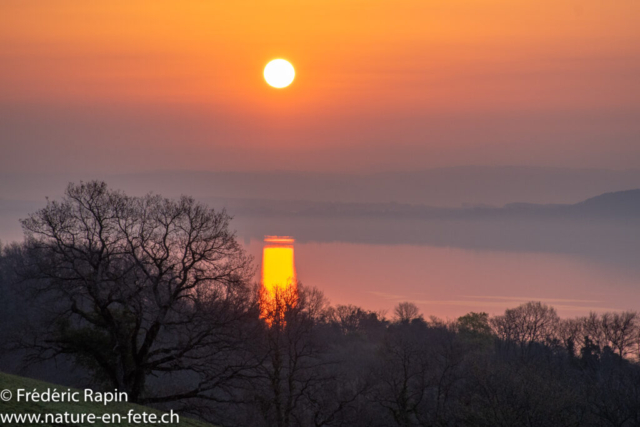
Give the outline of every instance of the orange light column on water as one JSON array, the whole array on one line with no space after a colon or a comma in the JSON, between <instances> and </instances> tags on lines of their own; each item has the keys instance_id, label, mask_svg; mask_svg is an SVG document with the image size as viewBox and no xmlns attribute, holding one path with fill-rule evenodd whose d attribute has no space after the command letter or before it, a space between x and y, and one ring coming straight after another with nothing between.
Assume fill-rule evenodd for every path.
<instances>
[{"instance_id":1,"label":"orange light column on water","mask_svg":"<svg viewBox=\"0 0 640 427\"><path fill-rule=\"evenodd\" d=\"M297 305L297 282L294 259L294 239L288 236L266 236L263 252L262 273L262 283L260 299L261 311L261 316L270 327L276 325L285 326L284 318L287 308Z\"/></svg>"},{"instance_id":2,"label":"orange light column on water","mask_svg":"<svg viewBox=\"0 0 640 427\"><path fill-rule=\"evenodd\" d=\"M293 247L294 239L288 236L266 236L263 252L262 273L262 287L269 293L273 295L277 289L285 289L291 286L295 286L297 282L294 260L294 249Z\"/></svg>"}]
</instances>

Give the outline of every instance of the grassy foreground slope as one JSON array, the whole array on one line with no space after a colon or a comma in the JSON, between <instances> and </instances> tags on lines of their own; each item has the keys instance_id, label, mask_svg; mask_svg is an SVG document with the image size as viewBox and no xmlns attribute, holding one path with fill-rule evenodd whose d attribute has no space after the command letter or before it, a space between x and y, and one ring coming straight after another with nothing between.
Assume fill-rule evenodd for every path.
<instances>
[{"instance_id":1,"label":"grassy foreground slope","mask_svg":"<svg viewBox=\"0 0 640 427\"><path fill-rule=\"evenodd\" d=\"M48 389L52 391L55 389L59 392L66 391L70 388L27 378L8 374L0 372L0 396L7 398L7 394L2 394L4 390L9 390L13 396L8 402L0 398L0 414L40 414L44 421L44 414L62 414L66 412L76 414L93 414L98 415L118 413L124 416L131 410L140 415L144 412L157 414L159 418L164 412L147 407L134 404L119 402L114 402L106 404L94 402L84 402L82 390L70 389L74 391L80 391L80 402L62 402L58 403L48 402L17 402L17 390L21 389L30 392L35 389L41 393ZM114 421L105 423L99 420L94 423L47 423L43 421L37 424L27 423L4 423L0 421L0 425L23 426L37 425L46 427L105 426L129 426L154 425L141 423L129 423L124 417L121 422ZM201 427L214 427L210 424L187 418L180 417L179 423L168 424L156 423L155 425L162 426Z\"/></svg>"}]
</instances>

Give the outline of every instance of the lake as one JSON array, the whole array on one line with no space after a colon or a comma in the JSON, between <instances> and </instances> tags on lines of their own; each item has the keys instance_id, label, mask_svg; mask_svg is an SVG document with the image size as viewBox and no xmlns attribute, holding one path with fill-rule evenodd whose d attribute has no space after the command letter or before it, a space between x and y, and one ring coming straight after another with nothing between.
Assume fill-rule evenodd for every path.
<instances>
[{"instance_id":1,"label":"lake","mask_svg":"<svg viewBox=\"0 0 640 427\"><path fill-rule=\"evenodd\" d=\"M375 229L385 230L385 223L361 225L362 221L337 224L333 221L293 220L289 221L241 218L235 223L248 251L255 256L257 265L261 262L262 234L289 234L300 238L295 244L297 277L303 284L321 289L333 304L352 304L375 310L388 310L389 316L397 302L411 301L418 305L425 316L433 315L444 318L454 318L471 311L485 311L493 315L531 300L541 301L555 307L561 316L570 317L611 310L640 310L640 267L638 245L638 227L627 224L544 224L514 224L510 232L508 224L498 224L504 235L497 233L498 225L489 233L486 225L416 224L393 225L408 228L403 232L389 233L394 236L405 234L400 240L410 240L408 230L414 230L413 235L431 235L424 229L432 229L438 237L432 245L429 238L412 239L420 243L386 242L382 239L369 242L353 237L358 235L358 227L364 227L362 236L370 236Z\"/></svg>"}]
</instances>

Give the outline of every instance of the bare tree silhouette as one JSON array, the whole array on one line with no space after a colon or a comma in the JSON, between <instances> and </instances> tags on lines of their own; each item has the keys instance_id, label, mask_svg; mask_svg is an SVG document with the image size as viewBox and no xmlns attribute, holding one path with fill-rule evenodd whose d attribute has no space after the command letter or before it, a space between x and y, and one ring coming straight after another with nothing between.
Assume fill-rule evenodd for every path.
<instances>
[{"instance_id":1,"label":"bare tree silhouette","mask_svg":"<svg viewBox=\"0 0 640 427\"><path fill-rule=\"evenodd\" d=\"M229 229L229 216L223 211L217 212L186 197L171 201L159 196L131 197L108 188L105 183L95 181L78 185L70 184L62 201L52 201L22 222L26 237L26 254L21 270L23 279L32 279L38 298L49 306L38 339L28 343L41 359L64 354L71 355L111 386L127 392L130 400L141 402L162 402L188 398L212 398L210 392L219 388L228 380L241 374L248 360L242 345L243 329L239 324L251 314L253 302L248 283L253 271L251 262ZM148 376L168 374L196 377L195 383L163 394L150 393L145 387Z\"/></svg>"}]
</instances>

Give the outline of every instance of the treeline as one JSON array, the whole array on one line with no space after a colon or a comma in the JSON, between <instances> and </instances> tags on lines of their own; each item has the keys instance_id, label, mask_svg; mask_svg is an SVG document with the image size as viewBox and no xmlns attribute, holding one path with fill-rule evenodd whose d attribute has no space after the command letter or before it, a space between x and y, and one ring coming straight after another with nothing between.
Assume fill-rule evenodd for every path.
<instances>
[{"instance_id":1,"label":"treeline","mask_svg":"<svg viewBox=\"0 0 640 427\"><path fill-rule=\"evenodd\" d=\"M133 197L109 189L103 182L70 185L63 200L51 203L24 221L25 242L0 249L0 337L4 351L0 360L0 369L34 376L82 387L126 391L132 401L174 410L225 426L640 426L640 319L635 312L594 314L576 319L561 319L552 307L533 301L493 317L473 312L452 321L423 317L411 302L399 304L391 316L353 306L330 306L320 291L301 286L279 293L267 311L256 286L251 283L253 265L229 230L229 216L223 211L214 211L186 197L174 201L157 196Z\"/></svg>"}]
</instances>

